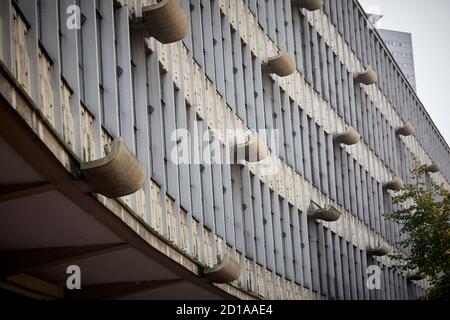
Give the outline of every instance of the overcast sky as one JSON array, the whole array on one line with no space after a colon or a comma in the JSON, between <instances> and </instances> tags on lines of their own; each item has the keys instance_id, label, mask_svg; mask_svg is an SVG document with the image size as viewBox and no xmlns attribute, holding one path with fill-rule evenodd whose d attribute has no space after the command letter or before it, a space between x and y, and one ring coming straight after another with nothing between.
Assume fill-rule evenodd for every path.
<instances>
[{"instance_id":1,"label":"overcast sky","mask_svg":"<svg viewBox=\"0 0 450 320\"><path fill-rule=\"evenodd\" d=\"M419 97L448 144L450 144L450 0L358 0L367 12L380 13L384 16L377 25L379 29L388 29L412 33L413 46L416 72L417 92ZM377 10L381 12L372 12Z\"/></svg>"}]
</instances>

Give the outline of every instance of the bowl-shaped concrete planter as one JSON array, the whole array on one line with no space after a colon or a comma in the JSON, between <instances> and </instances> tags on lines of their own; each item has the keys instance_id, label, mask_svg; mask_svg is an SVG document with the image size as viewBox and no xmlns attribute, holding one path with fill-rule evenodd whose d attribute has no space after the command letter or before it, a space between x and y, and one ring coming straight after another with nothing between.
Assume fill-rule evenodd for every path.
<instances>
[{"instance_id":1,"label":"bowl-shaped concrete planter","mask_svg":"<svg viewBox=\"0 0 450 320\"><path fill-rule=\"evenodd\" d=\"M146 175L146 171L142 164L137 159L134 155L128 148L121 138L118 138L113 141L111 151L103 158L81 164L81 171L84 178L92 190L110 198L122 197L134 193L142 187L145 181Z\"/></svg>"},{"instance_id":2,"label":"bowl-shaped concrete planter","mask_svg":"<svg viewBox=\"0 0 450 320\"><path fill-rule=\"evenodd\" d=\"M377 74L375 72L370 65L365 70L357 74L354 79L356 83L360 83L366 85L370 85L375 84L378 80Z\"/></svg>"},{"instance_id":3,"label":"bowl-shaped concrete planter","mask_svg":"<svg viewBox=\"0 0 450 320\"><path fill-rule=\"evenodd\" d=\"M440 171L441 169L440 170L440 165L437 163L433 163L427 166L427 171L431 173L436 173Z\"/></svg>"},{"instance_id":4,"label":"bowl-shaped concrete planter","mask_svg":"<svg viewBox=\"0 0 450 320\"><path fill-rule=\"evenodd\" d=\"M383 187L388 190L397 191L401 189L404 185L402 181L398 178L396 178L392 180L385 183L384 183Z\"/></svg>"},{"instance_id":5,"label":"bowl-shaped concrete planter","mask_svg":"<svg viewBox=\"0 0 450 320\"><path fill-rule=\"evenodd\" d=\"M388 244L384 243L376 247L368 247L367 250L368 255L375 256L384 256L390 253L391 250Z\"/></svg>"},{"instance_id":6,"label":"bowl-shaped concrete planter","mask_svg":"<svg viewBox=\"0 0 450 320\"><path fill-rule=\"evenodd\" d=\"M403 136L409 136L414 135L414 129L411 123L410 122L406 122L403 126L399 127L396 131L397 134Z\"/></svg>"},{"instance_id":7,"label":"bowl-shaped concrete planter","mask_svg":"<svg viewBox=\"0 0 450 320\"><path fill-rule=\"evenodd\" d=\"M229 255L225 255L217 264L212 267L203 269L203 274L208 280L212 282L221 284L222 283L228 283L232 282L236 280L240 277L240 266L238 262L232 259Z\"/></svg>"},{"instance_id":8,"label":"bowl-shaped concrete planter","mask_svg":"<svg viewBox=\"0 0 450 320\"><path fill-rule=\"evenodd\" d=\"M268 59L268 61L262 64L262 70L270 74L275 74L281 77L288 76L295 72L296 68L295 64L291 58L288 52L282 51L276 56L272 57Z\"/></svg>"},{"instance_id":9,"label":"bowl-shaped concrete planter","mask_svg":"<svg viewBox=\"0 0 450 320\"><path fill-rule=\"evenodd\" d=\"M162 43L166 44L175 42L183 39L187 34L189 30L189 23L184 13L177 0L163 0L155 4L142 7L143 24L150 37L151 36L155 38Z\"/></svg>"},{"instance_id":10,"label":"bowl-shaped concrete planter","mask_svg":"<svg viewBox=\"0 0 450 320\"><path fill-rule=\"evenodd\" d=\"M425 278L422 274L415 272L410 272L407 276L407 280L410 281L419 281L425 279Z\"/></svg>"},{"instance_id":11,"label":"bowl-shaped concrete planter","mask_svg":"<svg viewBox=\"0 0 450 320\"><path fill-rule=\"evenodd\" d=\"M359 133L352 129L345 132L334 135L334 141L339 144L352 145L359 143L361 138L359 134Z\"/></svg>"},{"instance_id":12,"label":"bowl-shaped concrete planter","mask_svg":"<svg viewBox=\"0 0 450 320\"><path fill-rule=\"evenodd\" d=\"M315 219L331 222L336 221L341 217L341 213L334 207L330 205L327 206L323 208L315 208L310 211L312 211L309 215L310 218Z\"/></svg>"},{"instance_id":13,"label":"bowl-shaped concrete planter","mask_svg":"<svg viewBox=\"0 0 450 320\"><path fill-rule=\"evenodd\" d=\"M233 160L237 163L244 160L248 162L257 162L263 160L269 156L269 151L263 141L257 133L249 130L250 131L243 132L239 130L236 130L236 134L231 141L231 146L233 150L234 159Z\"/></svg>"},{"instance_id":14,"label":"bowl-shaped concrete planter","mask_svg":"<svg viewBox=\"0 0 450 320\"><path fill-rule=\"evenodd\" d=\"M304 8L309 11L314 11L322 8L323 4L323 0L292 0L291 2L293 6L300 8Z\"/></svg>"}]
</instances>

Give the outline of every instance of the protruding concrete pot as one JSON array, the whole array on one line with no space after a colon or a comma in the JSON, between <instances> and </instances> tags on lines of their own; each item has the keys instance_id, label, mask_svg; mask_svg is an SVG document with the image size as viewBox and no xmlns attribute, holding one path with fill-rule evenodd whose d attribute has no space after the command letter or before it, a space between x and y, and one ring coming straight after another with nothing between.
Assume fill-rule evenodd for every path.
<instances>
[{"instance_id":1,"label":"protruding concrete pot","mask_svg":"<svg viewBox=\"0 0 450 320\"><path fill-rule=\"evenodd\" d=\"M292 0L291 2L293 6L300 8L304 8L309 11L313 11L321 9L323 5L323 0Z\"/></svg>"},{"instance_id":2,"label":"protruding concrete pot","mask_svg":"<svg viewBox=\"0 0 450 320\"><path fill-rule=\"evenodd\" d=\"M235 136L231 141L231 145L233 149L234 157L234 161L238 162L244 160L248 162L257 162L262 160L269 156L269 151L260 137L257 133L252 131L248 131L244 133L238 130Z\"/></svg>"},{"instance_id":3,"label":"protruding concrete pot","mask_svg":"<svg viewBox=\"0 0 450 320\"><path fill-rule=\"evenodd\" d=\"M111 151L103 158L81 164L81 171L84 178L93 191L97 192L110 198L122 197L133 193L141 188L145 181L146 175L146 171L142 164L137 159L134 155L128 148L121 138L118 138L113 141Z\"/></svg>"},{"instance_id":4,"label":"protruding concrete pot","mask_svg":"<svg viewBox=\"0 0 450 320\"><path fill-rule=\"evenodd\" d=\"M377 75L370 65L365 70L357 74L354 79L356 83L360 83L366 85L371 85L377 83L378 79Z\"/></svg>"},{"instance_id":5,"label":"protruding concrete pot","mask_svg":"<svg viewBox=\"0 0 450 320\"><path fill-rule=\"evenodd\" d=\"M183 39L187 34L189 30L189 23L184 13L177 0L163 0L153 5L147 5L142 8L143 24L149 35L155 38L162 43L166 44L175 42Z\"/></svg>"},{"instance_id":6,"label":"protruding concrete pot","mask_svg":"<svg viewBox=\"0 0 450 320\"><path fill-rule=\"evenodd\" d=\"M275 74L281 77L288 76L295 72L296 66L292 59L287 51L282 51L277 55L268 59L268 61L262 64L262 70L270 74Z\"/></svg>"},{"instance_id":7,"label":"protruding concrete pot","mask_svg":"<svg viewBox=\"0 0 450 320\"><path fill-rule=\"evenodd\" d=\"M310 218L315 219L331 222L336 221L341 218L341 213L334 207L330 205L325 206L327 207L321 208L316 208L312 207L311 212L309 215Z\"/></svg>"},{"instance_id":8,"label":"protruding concrete pot","mask_svg":"<svg viewBox=\"0 0 450 320\"><path fill-rule=\"evenodd\" d=\"M431 173L435 173L440 172L441 169L439 164L437 163L433 163L431 164L427 167L427 171Z\"/></svg>"},{"instance_id":9,"label":"protruding concrete pot","mask_svg":"<svg viewBox=\"0 0 450 320\"><path fill-rule=\"evenodd\" d=\"M425 278L422 274L415 272L410 272L407 276L407 280L410 281L419 281L425 279Z\"/></svg>"},{"instance_id":10,"label":"protruding concrete pot","mask_svg":"<svg viewBox=\"0 0 450 320\"><path fill-rule=\"evenodd\" d=\"M353 145L359 143L361 138L359 134L359 133L352 129L345 132L338 134L337 133L334 137L334 140L336 143L348 145Z\"/></svg>"},{"instance_id":11,"label":"protruding concrete pot","mask_svg":"<svg viewBox=\"0 0 450 320\"><path fill-rule=\"evenodd\" d=\"M397 191L401 189L404 185L402 181L398 178L396 178L388 182L384 183L383 187L388 190Z\"/></svg>"},{"instance_id":12,"label":"protruding concrete pot","mask_svg":"<svg viewBox=\"0 0 450 320\"><path fill-rule=\"evenodd\" d=\"M410 122L406 122L405 125L402 126L397 129L396 132L398 135L405 136L409 136L414 135L414 129L411 123Z\"/></svg>"},{"instance_id":13,"label":"protruding concrete pot","mask_svg":"<svg viewBox=\"0 0 450 320\"><path fill-rule=\"evenodd\" d=\"M388 244L384 243L383 243L376 247L368 247L367 249L367 253L372 256L384 256L390 253L391 250Z\"/></svg>"},{"instance_id":14,"label":"protruding concrete pot","mask_svg":"<svg viewBox=\"0 0 450 320\"><path fill-rule=\"evenodd\" d=\"M206 278L212 282L221 284L224 283L228 283L232 282L236 280L240 277L240 266L238 262L232 259L229 255L225 255L219 263L210 268L206 268L203 270L203 274Z\"/></svg>"}]
</instances>

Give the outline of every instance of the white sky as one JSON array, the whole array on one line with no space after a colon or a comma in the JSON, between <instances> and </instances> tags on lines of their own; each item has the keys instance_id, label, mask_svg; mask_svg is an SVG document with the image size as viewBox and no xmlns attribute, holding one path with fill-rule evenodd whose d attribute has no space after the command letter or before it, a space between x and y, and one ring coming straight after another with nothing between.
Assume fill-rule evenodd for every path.
<instances>
[{"instance_id":1,"label":"white sky","mask_svg":"<svg viewBox=\"0 0 450 320\"><path fill-rule=\"evenodd\" d=\"M358 0L366 11L384 15L378 24L378 28L387 29L412 33L417 89L418 95L436 125L446 140L450 145L450 0Z\"/></svg>"}]
</instances>

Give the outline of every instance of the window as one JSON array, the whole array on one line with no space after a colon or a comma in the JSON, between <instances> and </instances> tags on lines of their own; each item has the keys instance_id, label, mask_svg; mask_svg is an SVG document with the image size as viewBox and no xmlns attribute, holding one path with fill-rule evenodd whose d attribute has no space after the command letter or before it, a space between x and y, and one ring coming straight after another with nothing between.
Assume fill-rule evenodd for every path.
<instances>
[{"instance_id":1,"label":"window","mask_svg":"<svg viewBox=\"0 0 450 320\"><path fill-rule=\"evenodd\" d=\"M117 94L118 112L117 112L119 128L119 135L121 135L122 130L121 125L122 127L121 120L121 116L120 89L120 85L119 87L120 82L119 79L122 73L122 71L121 67L117 64L116 67L116 78ZM120 12L121 8L115 7L114 8L114 35L115 49L115 53L116 59L118 56L118 40L119 36L118 29L119 31ZM117 63L117 59L116 62Z\"/></svg>"},{"instance_id":2,"label":"window","mask_svg":"<svg viewBox=\"0 0 450 320\"><path fill-rule=\"evenodd\" d=\"M323 128L316 125L317 148L318 156L319 168L320 168L319 172L319 176L320 188L321 192L327 195L329 191L328 188L328 172L326 152L325 135Z\"/></svg>"},{"instance_id":3,"label":"window","mask_svg":"<svg viewBox=\"0 0 450 320\"><path fill-rule=\"evenodd\" d=\"M38 37L39 41L42 41L42 7L41 0L37 0L37 21Z\"/></svg>"},{"instance_id":4,"label":"window","mask_svg":"<svg viewBox=\"0 0 450 320\"><path fill-rule=\"evenodd\" d=\"M64 66L65 64L63 60L64 55L63 52L63 46L61 45L63 41L63 34L61 30L61 26L65 25L64 24L63 20L62 22L63 13L60 0L59 2L58 0L58 23L59 39L60 47L59 54L61 74L64 75Z\"/></svg>"},{"instance_id":5,"label":"window","mask_svg":"<svg viewBox=\"0 0 450 320\"><path fill-rule=\"evenodd\" d=\"M317 45L315 44L317 41L317 34L313 28L312 26L309 27L310 35L310 43L311 61L312 79L312 83L316 90L320 92L319 78L319 74L320 70L317 69L319 69L319 65L317 59Z\"/></svg>"},{"instance_id":6,"label":"window","mask_svg":"<svg viewBox=\"0 0 450 320\"><path fill-rule=\"evenodd\" d=\"M413 54L411 53L401 52L396 51L392 52L393 56L397 58L413 58Z\"/></svg>"},{"instance_id":7,"label":"window","mask_svg":"<svg viewBox=\"0 0 450 320\"><path fill-rule=\"evenodd\" d=\"M104 89L103 82L104 84L103 65L103 54L102 45L103 41L102 32L102 20L103 18L101 13L102 11L101 5L102 1L96 0L96 13L97 35L97 49L98 63L99 85L100 101L101 117L101 121L103 126L105 117L104 100Z\"/></svg>"},{"instance_id":8,"label":"window","mask_svg":"<svg viewBox=\"0 0 450 320\"><path fill-rule=\"evenodd\" d=\"M306 65L307 65L306 60L307 57L306 52L306 45L305 40L306 42L305 27L304 29L305 24L305 20L304 16L300 14L299 16L300 22L300 29L299 27L300 33L301 53L300 51L301 57L302 65L300 66L302 75L305 77L307 68Z\"/></svg>"},{"instance_id":9,"label":"window","mask_svg":"<svg viewBox=\"0 0 450 320\"><path fill-rule=\"evenodd\" d=\"M83 15L82 11L81 0L77 0L76 3L80 8L81 12L81 28L77 30L78 54L78 60L79 78L80 98L82 102L85 102L85 87L84 68L84 64L83 43L83 28L82 28L85 21L84 15Z\"/></svg>"},{"instance_id":10,"label":"window","mask_svg":"<svg viewBox=\"0 0 450 320\"><path fill-rule=\"evenodd\" d=\"M135 97L136 93L135 84L136 64L132 61L130 61L131 66L132 78L131 77L132 84L132 88L133 108L133 123L134 143L134 150L137 158L139 156L138 151L137 143L138 137L138 131L136 119L136 99Z\"/></svg>"}]
</instances>

